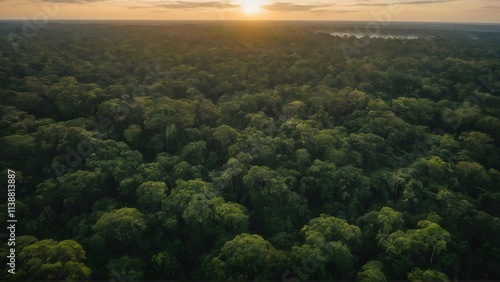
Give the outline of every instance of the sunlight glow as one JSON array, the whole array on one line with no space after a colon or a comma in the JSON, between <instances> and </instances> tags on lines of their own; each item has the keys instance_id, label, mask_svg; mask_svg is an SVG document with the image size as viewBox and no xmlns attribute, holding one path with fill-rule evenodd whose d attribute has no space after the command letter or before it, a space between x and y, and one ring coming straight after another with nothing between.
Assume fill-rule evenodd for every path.
<instances>
[{"instance_id":1,"label":"sunlight glow","mask_svg":"<svg viewBox=\"0 0 500 282\"><path fill-rule=\"evenodd\" d=\"M249 15L253 15L257 13L261 10L260 5L261 7L261 2L257 0L243 0L241 4L241 8L244 13Z\"/></svg>"}]
</instances>

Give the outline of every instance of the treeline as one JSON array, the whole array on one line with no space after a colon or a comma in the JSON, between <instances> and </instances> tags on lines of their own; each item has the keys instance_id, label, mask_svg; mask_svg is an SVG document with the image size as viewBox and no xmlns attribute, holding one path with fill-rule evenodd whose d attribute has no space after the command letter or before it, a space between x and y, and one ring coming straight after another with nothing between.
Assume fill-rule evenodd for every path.
<instances>
[{"instance_id":1,"label":"treeline","mask_svg":"<svg viewBox=\"0 0 500 282\"><path fill-rule=\"evenodd\" d=\"M137 280L256 280L354 280L370 281L403 280L500 279L500 218L500 97L500 41L489 39L471 40L441 38L413 40L340 38L292 26L238 24L228 25L121 26L85 24L48 24L33 37L12 47L12 34L22 34L22 24L0 24L1 168L16 170L17 274L3 273L4 279ZM0 253L5 259L10 247L3 243ZM6 222L6 202L1 203L0 213Z\"/></svg>"}]
</instances>

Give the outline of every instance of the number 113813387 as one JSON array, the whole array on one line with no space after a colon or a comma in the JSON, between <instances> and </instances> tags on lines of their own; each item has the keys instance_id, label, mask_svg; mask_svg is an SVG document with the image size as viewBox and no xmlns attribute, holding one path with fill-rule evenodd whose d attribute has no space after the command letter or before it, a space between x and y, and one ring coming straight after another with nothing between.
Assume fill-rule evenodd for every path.
<instances>
[{"instance_id":1,"label":"number 113813387","mask_svg":"<svg viewBox=\"0 0 500 282\"><path fill-rule=\"evenodd\" d=\"M16 187L16 178L15 171L9 169L8 172L7 188L8 188L7 194L8 198L8 205L7 203L8 209L8 214L9 220L11 220L15 219L15 201L16 197L15 193Z\"/></svg>"}]
</instances>

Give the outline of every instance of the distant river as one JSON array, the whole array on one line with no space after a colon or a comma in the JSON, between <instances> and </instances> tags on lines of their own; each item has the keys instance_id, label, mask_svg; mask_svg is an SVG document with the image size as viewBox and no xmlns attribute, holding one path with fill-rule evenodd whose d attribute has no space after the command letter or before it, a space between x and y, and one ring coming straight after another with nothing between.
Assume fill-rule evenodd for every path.
<instances>
[{"instance_id":1,"label":"distant river","mask_svg":"<svg viewBox=\"0 0 500 282\"><path fill-rule=\"evenodd\" d=\"M419 36L413 35L399 35L385 34L387 35L379 34L375 34L368 37L372 38L376 38L393 39L407 39L411 40L420 38ZM328 33L333 36L343 37L347 37L354 36L359 39L369 35L362 33L358 33L340 32L334 32L332 33Z\"/></svg>"}]
</instances>

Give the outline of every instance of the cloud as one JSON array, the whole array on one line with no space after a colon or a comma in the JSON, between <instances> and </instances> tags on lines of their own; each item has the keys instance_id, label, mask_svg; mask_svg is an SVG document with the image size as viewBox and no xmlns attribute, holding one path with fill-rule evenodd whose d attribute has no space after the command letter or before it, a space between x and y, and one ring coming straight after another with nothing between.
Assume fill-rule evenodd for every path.
<instances>
[{"instance_id":1,"label":"cloud","mask_svg":"<svg viewBox=\"0 0 500 282\"><path fill-rule=\"evenodd\" d=\"M229 3L212 1L210 2L200 2L180 1L174 1L170 3L167 3L157 4L153 6L157 8L173 9L188 10L192 10L212 8L225 9L239 7L238 5L231 4Z\"/></svg>"},{"instance_id":2,"label":"cloud","mask_svg":"<svg viewBox=\"0 0 500 282\"><path fill-rule=\"evenodd\" d=\"M410 1L402 1L382 2L362 2L349 5L347 6L385 6L397 4L410 5L429 4L444 3L458 1L456 0L412 0Z\"/></svg>"},{"instance_id":3,"label":"cloud","mask_svg":"<svg viewBox=\"0 0 500 282\"><path fill-rule=\"evenodd\" d=\"M352 13L355 12L359 12L359 10L355 10L339 9L329 9L331 10L327 10L330 12L342 14Z\"/></svg>"},{"instance_id":4,"label":"cloud","mask_svg":"<svg viewBox=\"0 0 500 282\"><path fill-rule=\"evenodd\" d=\"M486 5L488 6L483 6L483 8L488 9L500 9L500 6L492 5Z\"/></svg>"},{"instance_id":5,"label":"cloud","mask_svg":"<svg viewBox=\"0 0 500 282\"><path fill-rule=\"evenodd\" d=\"M261 6L261 8L271 11L278 12L306 12L325 11L324 9L320 10L317 10L323 8L330 6L330 5L321 4L311 5L303 5L290 3L280 2Z\"/></svg>"},{"instance_id":6,"label":"cloud","mask_svg":"<svg viewBox=\"0 0 500 282\"><path fill-rule=\"evenodd\" d=\"M134 2L139 5L132 5L127 7L131 9L156 8L172 9L187 10L191 10L213 8L223 9L239 7L239 5L231 4L227 2L217 1L200 2L190 1L156 1L152 2L144 1L126 1L130 3L130 4ZM58 3L77 4L93 3L102 2L114 2L109 0L38 0L44 2Z\"/></svg>"},{"instance_id":7,"label":"cloud","mask_svg":"<svg viewBox=\"0 0 500 282\"><path fill-rule=\"evenodd\" d=\"M401 2L401 4L431 4L436 3L453 2L457 0L418 0L416 1Z\"/></svg>"},{"instance_id":8,"label":"cloud","mask_svg":"<svg viewBox=\"0 0 500 282\"><path fill-rule=\"evenodd\" d=\"M45 2L56 3L75 4L92 3L100 2L104 2L107 0L42 0L40 1Z\"/></svg>"}]
</instances>

